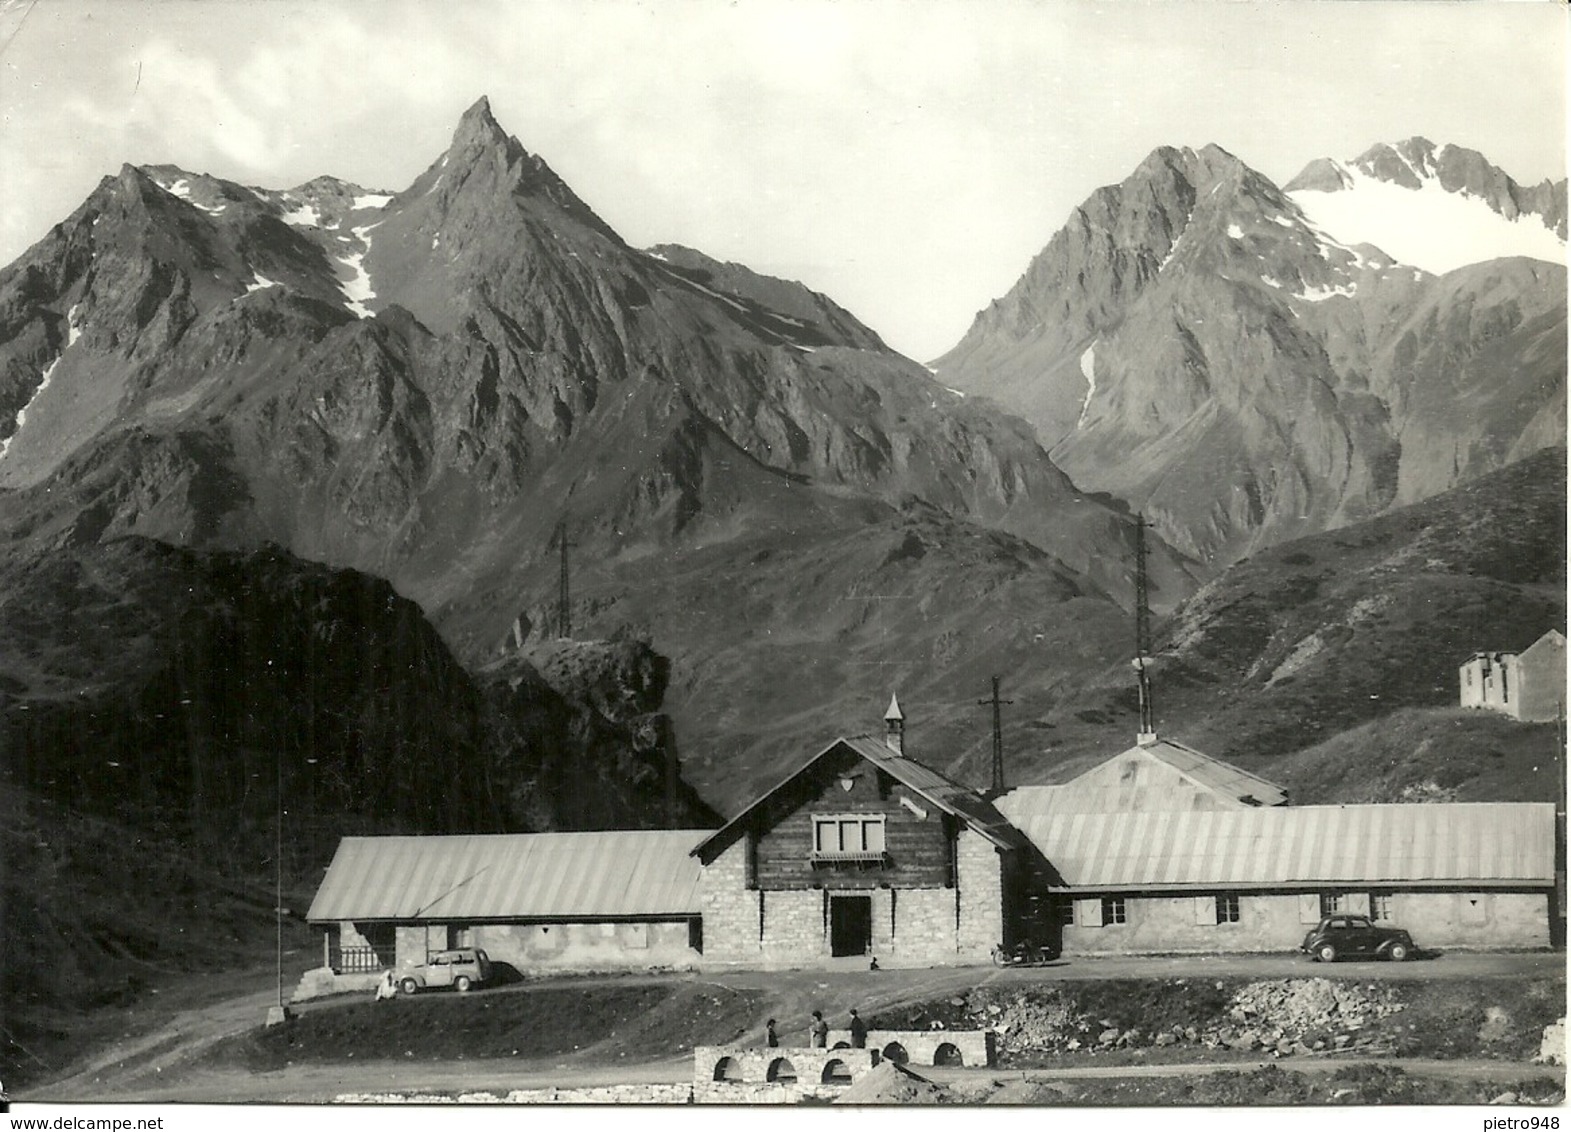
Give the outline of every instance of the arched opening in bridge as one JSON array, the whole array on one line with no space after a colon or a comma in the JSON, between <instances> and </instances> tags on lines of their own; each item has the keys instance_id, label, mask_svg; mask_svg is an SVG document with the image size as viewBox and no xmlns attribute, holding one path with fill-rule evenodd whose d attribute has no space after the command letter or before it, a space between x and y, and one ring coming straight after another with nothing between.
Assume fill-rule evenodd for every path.
<instances>
[{"instance_id":1,"label":"arched opening in bridge","mask_svg":"<svg viewBox=\"0 0 1571 1132\"><path fill-rule=\"evenodd\" d=\"M898 1042L891 1042L882 1049L882 1058L898 1065L905 1065L909 1060L909 1055L905 1047Z\"/></svg>"},{"instance_id":2,"label":"arched opening in bridge","mask_svg":"<svg viewBox=\"0 0 1571 1132\"><path fill-rule=\"evenodd\" d=\"M844 1062L838 1059L831 1059L825 1063L820 1083L838 1085L848 1085L852 1083L852 1076L849 1068Z\"/></svg>"},{"instance_id":3,"label":"arched opening in bridge","mask_svg":"<svg viewBox=\"0 0 1571 1132\"><path fill-rule=\"evenodd\" d=\"M938 1045L934 1051L933 1062L934 1067L958 1067L964 1065L962 1053L954 1043L945 1042Z\"/></svg>"},{"instance_id":4,"label":"arched opening in bridge","mask_svg":"<svg viewBox=\"0 0 1571 1132\"><path fill-rule=\"evenodd\" d=\"M797 1076L794 1066L790 1060L785 1058L777 1058L770 1063L767 1069L766 1078L768 1082L785 1084L796 1082Z\"/></svg>"},{"instance_id":5,"label":"arched opening in bridge","mask_svg":"<svg viewBox=\"0 0 1571 1132\"><path fill-rule=\"evenodd\" d=\"M719 1082L740 1083L743 1079L741 1065L737 1059L727 1056L720 1059L716 1064L714 1070L713 1080Z\"/></svg>"}]
</instances>

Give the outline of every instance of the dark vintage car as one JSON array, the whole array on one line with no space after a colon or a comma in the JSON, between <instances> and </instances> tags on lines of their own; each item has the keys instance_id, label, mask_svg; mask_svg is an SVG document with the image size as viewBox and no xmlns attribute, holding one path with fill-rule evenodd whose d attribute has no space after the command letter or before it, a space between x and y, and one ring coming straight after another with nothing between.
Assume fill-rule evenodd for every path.
<instances>
[{"instance_id":1,"label":"dark vintage car","mask_svg":"<svg viewBox=\"0 0 1571 1132\"><path fill-rule=\"evenodd\" d=\"M1318 926L1307 934L1300 948L1318 961L1331 962L1346 956L1365 956L1384 957L1398 962L1407 960L1417 950L1410 935L1405 929L1377 925L1368 916L1352 914L1337 914L1322 919Z\"/></svg>"}]
</instances>

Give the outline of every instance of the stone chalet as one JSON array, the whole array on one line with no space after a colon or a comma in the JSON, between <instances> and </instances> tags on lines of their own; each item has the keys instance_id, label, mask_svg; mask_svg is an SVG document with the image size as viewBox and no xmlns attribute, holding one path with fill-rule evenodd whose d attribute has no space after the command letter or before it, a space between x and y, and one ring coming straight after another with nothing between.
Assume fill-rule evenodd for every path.
<instances>
[{"instance_id":1,"label":"stone chalet","mask_svg":"<svg viewBox=\"0 0 1571 1132\"><path fill-rule=\"evenodd\" d=\"M833 967L986 964L998 943L1050 943L1067 954L1286 951L1297 946L1308 926L1332 911L1359 911L1409 927L1422 947L1525 948L1548 946L1555 898L1555 813L1553 804L1289 805L1285 791L1254 774L1153 734L1066 784L1015 788L992 801L907 756L900 705L891 700L884 735L837 738L717 830L631 831L464 836L344 838L307 915L324 930L323 968L306 974L299 997L370 983L381 970L421 964L430 950L473 945L517 971Z\"/></svg>"},{"instance_id":2,"label":"stone chalet","mask_svg":"<svg viewBox=\"0 0 1571 1132\"><path fill-rule=\"evenodd\" d=\"M1562 717L1565 712L1566 684L1565 636L1556 630L1549 630L1523 652L1475 652L1459 669L1460 705L1497 711L1526 722L1548 722Z\"/></svg>"}]
</instances>

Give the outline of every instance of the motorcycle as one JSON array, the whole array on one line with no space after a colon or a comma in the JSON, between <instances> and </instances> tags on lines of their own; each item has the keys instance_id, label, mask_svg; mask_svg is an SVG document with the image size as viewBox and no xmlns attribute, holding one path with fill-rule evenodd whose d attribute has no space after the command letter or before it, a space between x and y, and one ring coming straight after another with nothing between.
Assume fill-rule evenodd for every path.
<instances>
[{"instance_id":1,"label":"motorcycle","mask_svg":"<svg viewBox=\"0 0 1571 1132\"><path fill-rule=\"evenodd\" d=\"M1037 945L1026 942L1021 942L1009 947L1001 943L995 946L992 952L992 960L995 965L1001 967L1024 966L1041 966L1056 960L1058 953L1056 949L1046 944Z\"/></svg>"}]
</instances>

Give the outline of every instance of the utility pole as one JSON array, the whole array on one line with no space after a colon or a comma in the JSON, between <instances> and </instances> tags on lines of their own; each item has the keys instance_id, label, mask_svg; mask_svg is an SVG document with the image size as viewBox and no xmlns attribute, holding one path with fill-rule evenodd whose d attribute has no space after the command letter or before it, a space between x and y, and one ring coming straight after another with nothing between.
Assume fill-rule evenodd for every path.
<instances>
[{"instance_id":1,"label":"utility pole","mask_svg":"<svg viewBox=\"0 0 1571 1132\"><path fill-rule=\"evenodd\" d=\"M558 522L551 541L560 549L559 584L558 636L564 640L572 637L569 577L569 549L578 545L568 539L565 519Z\"/></svg>"},{"instance_id":2,"label":"utility pole","mask_svg":"<svg viewBox=\"0 0 1571 1132\"><path fill-rule=\"evenodd\" d=\"M1139 741L1148 742L1155 738L1154 715L1149 669L1149 657L1151 650L1151 636L1147 568L1146 524L1142 513L1137 515L1135 554L1136 558L1136 654L1133 665L1137 673L1139 700Z\"/></svg>"},{"instance_id":3,"label":"utility pole","mask_svg":"<svg viewBox=\"0 0 1571 1132\"><path fill-rule=\"evenodd\" d=\"M1001 719L1001 706L1015 701L1000 699L1000 678L996 675L991 678L992 691L990 699L976 701L979 706L992 706L992 773L991 792L994 797L1001 795L1005 789L1004 764Z\"/></svg>"}]
</instances>

